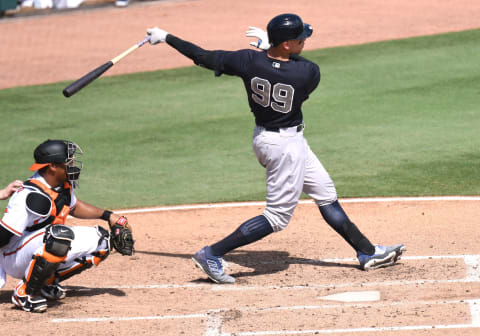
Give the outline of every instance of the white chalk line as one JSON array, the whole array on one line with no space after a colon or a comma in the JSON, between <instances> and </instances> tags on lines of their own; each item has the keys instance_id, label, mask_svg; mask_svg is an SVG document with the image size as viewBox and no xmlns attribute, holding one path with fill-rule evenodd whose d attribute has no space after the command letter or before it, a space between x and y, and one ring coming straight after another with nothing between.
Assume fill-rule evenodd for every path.
<instances>
[{"instance_id":1,"label":"white chalk line","mask_svg":"<svg viewBox=\"0 0 480 336\"><path fill-rule=\"evenodd\" d=\"M430 260L443 259L465 259L469 258L474 259L480 257L480 255L452 255L430 256L405 256L401 255L401 260L425 260L432 259ZM334 263L355 262L359 261L355 258L331 258L327 259L309 259L304 262L309 264L313 263L317 263L321 266L321 263ZM266 264L273 264L277 263L277 261L259 261L259 263ZM294 263L301 263L301 260L299 260ZM293 255L292 258L296 258ZM278 263L284 263L279 261Z\"/></svg>"},{"instance_id":2,"label":"white chalk line","mask_svg":"<svg viewBox=\"0 0 480 336\"><path fill-rule=\"evenodd\" d=\"M163 284L141 285L125 285L101 287L96 287L92 289L87 288L83 289L74 289L74 291L88 291L102 289L183 289L194 288L207 289L213 291L244 291L267 290L303 290L316 289L353 288L359 287L363 288L368 287L387 287L398 286L417 285L440 284L471 283L475 283L480 282L480 280L462 279L448 279L444 280L424 279L418 280L404 280L361 283L362 282L352 283L328 284L312 284L304 285L282 286L245 286L235 285L197 284Z\"/></svg>"},{"instance_id":3,"label":"white chalk line","mask_svg":"<svg viewBox=\"0 0 480 336\"><path fill-rule=\"evenodd\" d=\"M340 329L331 329L327 330L323 329L311 330L289 331L288 330L276 331L245 332L238 332L233 335L240 336L253 336L276 335L289 335L322 334L345 333L354 333L375 332L398 331L430 330L439 329L457 329L476 328L480 327L470 324L455 324L453 325L436 325L414 326L388 327L378 327L362 328ZM227 333L222 333L221 336L229 336L233 334Z\"/></svg>"},{"instance_id":4,"label":"white chalk line","mask_svg":"<svg viewBox=\"0 0 480 336\"><path fill-rule=\"evenodd\" d=\"M205 336L221 336L221 331L223 324L223 315L218 313L219 312L210 311L209 317L207 321L206 331L205 332Z\"/></svg>"},{"instance_id":5,"label":"white chalk line","mask_svg":"<svg viewBox=\"0 0 480 336\"><path fill-rule=\"evenodd\" d=\"M352 288L388 287L418 285L441 284L471 283L478 283L478 280L458 279L438 280L423 279L419 280L410 280L388 281L383 282L353 283L329 284L311 284L307 285L285 286L280 287L272 286L212 286L211 291L249 291L274 289L275 290L294 290L329 289Z\"/></svg>"},{"instance_id":6,"label":"white chalk line","mask_svg":"<svg viewBox=\"0 0 480 336\"><path fill-rule=\"evenodd\" d=\"M223 320L219 314L212 311L210 314L173 315L159 316L135 317L104 318L68 319L55 319L51 321L57 323L74 322L89 322L122 321L153 319L208 318L205 336L226 336L230 334L221 332ZM469 282L480 282L480 275L478 268L480 257L474 255L456 256L403 257L404 260L443 259L464 258L468 266L469 262L474 265L469 267L467 279L445 280L423 280L384 282L361 284L362 288L366 285L375 286L387 286L417 284ZM469 325L431 326L417 326L374 328L343 329L303 331L292 331L291 334L301 334L312 333L316 334L329 333L382 331L409 330L460 328L471 328L480 326L480 300L470 303L473 323ZM137 209L125 209L115 211L122 214L135 213L206 209L260 206L265 206L266 202L235 202L233 203L199 204ZM340 199L342 203L411 202L436 201L480 201L480 197L456 196L447 196L443 197L406 197L372 198ZM164 284L160 285L114 286L108 288L141 289L189 288L209 287L213 290L227 290L239 287L185 284L187 285ZM276 286L258 287L241 287L240 290L261 289L290 289L354 287L360 284L353 284L329 285L289 286L280 287ZM271 335L286 334L286 331L276 332L237 333L237 335ZM318 262L342 262L357 261L349 257L348 259L325 259ZM283 310L304 309L308 306L298 307L276 307L271 309ZM313 200L300 200L298 204L314 204Z\"/></svg>"},{"instance_id":7,"label":"white chalk line","mask_svg":"<svg viewBox=\"0 0 480 336\"><path fill-rule=\"evenodd\" d=\"M361 328L341 329L325 329L294 331L267 331L245 332L235 332L234 335L254 336L267 335L307 334L343 333L350 332L368 332L414 330L421 330L438 328L439 329L449 329L480 328L480 299L473 300L425 301L407 301L383 303L347 304L333 304L317 305L262 308L247 307L235 308L236 310L244 312L292 311L297 310L331 309L344 308L355 308L359 309L368 308L374 308L398 306L444 305L461 304L469 304L472 316L472 324L466 324L438 325L422 326L404 326L400 327L396 326L386 327ZM208 323L205 336L232 336L232 333L222 332L222 322L221 313L229 309L209 310L210 319L216 323Z\"/></svg>"},{"instance_id":8,"label":"white chalk line","mask_svg":"<svg viewBox=\"0 0 480 336\"><path fill-rule=\"evenodd\" d=\"M234 335L243 336L281 335L321 334L348 333L382 332L389 331L409 331L420 330L443 329L455 329L480 328L480 299L474 299L470 300L428 301L406 301L386 303L345 304L310 306L276 307L264 309L257 309L257 311L280 310L296 310L315 309L338 308L344 308L348 307L357 308L372 308L398 306L442 305L461 304L468 304L471 312L472 320L470 324L429 325L405 326L372 327L360 328L326 329L302 330L288 331L288 330L274 331L235 332ZM216 329L214 335L223 336L230 336L233 334L225 332L220 334L221 326ZM248 306L246 309L251 310Z\"/></svg>"},{"instance_id":9,"label":"white chalk line","mask_svg":"<svg viewBox=\"0 0 480 336\"><path fill-rule=\"evenodd\" d=\"M346 307L360 308L365 307L378 307L408 305L435 305L458 304L469 304L472 321L471 324L432 325L422 326L399 326L343 329L329 329L285 331L260 331L235 333L235 335L251 336L274 335L315 334L358 332L402 331L409 330L446 329L480 328L480 303L480 299L419 301L406 301L383 303L382 302L329 304L318 305L258 308L254 307L239 307L235 310L246 311L286 311L312 309L324 309ZM193 284L179 285L173 284L157 285L113 286L108 288L152 289L157 288L209 288L213 290L244 290L287 289L338 288L359 286L363 287L373 287L418 284L428 284L480 282L480 255L449 255L445 256L412 256L403 259L411 260L440 259L463 259L467 267L467 276L463 279L398 281L363 283L322 284L318 285L312 284L301 286L248 286L203 285ZM228 336L232 334L222 332L223 322L223 313L231 309L220 309L210 310L205 314L149 316L119 317L87 318L53 319L51 323L65 323L74 322L78 323L95 322L180 319L207 318L205 336Z\"/></svg>"},{"instance_id":10,"label":"white chalk line","mask_svg":"<svg viewBox=\"0 0 480 336\"><path fill-rule=\"evenodd\" d=\"M383 287L413 285L436 284L469 283L480 282L480 255L445 255L443 256L402 256L402 260L431 260L454 259L463 259L467 267L466 274L466 278L454 279L426 279L408 280L388 281L361 283L363 282L351 283L325 284L316 284L285 286L251 286L229 285L207 284L161 284L139 285L123 285L103 287L95 287L94 290L101 289L185 289L194 288L206 289L214 291L241 291L264 290L299 290L316 288L321 289L357 287ZM349 258L345 259L330 259L316 260L320 264L323 262L343 262L356 261L356 259ZM86 288L84 289L75 289L75 291L89 291L93 289ZM261 263L270 263L274 265L275 261Z\"/></svg>"},{"instance_id":11,"label":"white chalk line","mask_svg":"<svg viewBox=\"0 0 480 336\"><path fill-rule=\"evenodd\" d=\"M201 204L170 206L146 208L116 210L115 212L123 214L157 212L168 211L191 210L225 208L241 207L262 206L267 204L263 201L261 202L239 202L223 203ZM480 201L480 196L437 196L433 197L395 197L373 198L362 198L340 199L338 200L342 203L371 203L394 202L413 202L436 201ZM298 204L314 204L313 200L300 200Z\"/></svg>"},{"instance_id":12,"label":"white chalk line","mask_svg":"<svg viewBox=\"0 0 480 336\"><path fill-rule=\"evenodd\" d=\"M101 322L120 321L124 321L147 320L154 320L177 319L183 319L200 318L204 318L208 316L207 314L191 314L187 315L175 315L153 316L144 316L122 317L114 317L92 318L76 318L54 319L51 320L52 323L59 323L80 322L84 323L87 322Z\"/></svg>"},{"instance_id":13,"label":"white chalk line","mask_svg":"<svg viewBox=\"0 0 480 336\"><path fill-rule=\"evenodd\" d=\"M467 300L468 304L469 302L472 318L472 324L479 326L480 326L480 302L477 300Z\"/></svg>"},{"instance_id":14,"label":"white chalk line","mask_svg":"<svg viewBox=\"0 0 480 336\"><path fill-rule=\"evenodd\" d=\"M437 300L427 301L407 301L384 303L346 304L333 304L302 306L291 306L266 308L240 307L234 309L243 312L255 312L305 310L322 309L351 308L373 308L399 306L407 306L468 304L471 310L472 320L472 324L431 325L421 326L398 326L342 329L324 329L292 331L285 330L279 331L234 332L235 335L251 336L270 335L320 334L331 333L362 332L399 331L406 330L445 329L480 328L480 298L469 300L457 300L441 301ZM52 319L51 323L72 323L105 322L151 320L186 319L203 318L207 318L205 336L229 336L231 333L221 332L223 323L222 313L229 311L229 309L218 309L216 310L210 310L204 314L176 315L150 316L120 317L88 318L76 318Z\"/></svg>"}]
</instances>

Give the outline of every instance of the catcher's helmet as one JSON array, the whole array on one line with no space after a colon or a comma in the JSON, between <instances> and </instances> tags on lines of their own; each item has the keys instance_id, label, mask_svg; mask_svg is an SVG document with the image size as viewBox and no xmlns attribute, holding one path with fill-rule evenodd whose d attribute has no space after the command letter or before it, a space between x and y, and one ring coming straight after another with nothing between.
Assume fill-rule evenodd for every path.
<instances>
[{"instance_id":1,"label":"catcher's helmet","mask_svg":"<svg viewBox=\"0 0 480 336\"><path fill-rule=\"evenodd\" d=\"M313 28L307 23L304 24L302 20L298 15L294 14L282 14L275 17L269 22L267 26L267 30L269 41L273 46L277 46L282 42L290 40L298 40L305 39L311 36L313 32Z\"/></svg>"},{"instance_id":2,"label":"catcher's helmet","mask_svg":"<svg viewBox=\"0 0 480 336\"><path fill-rule=\"evenodd\" d=\"M60 140L51 140L49 139L36 147L34 154L35 163L29 169L33 171L39 170L47 166L52 163L65 163L68 178L72 183L78 179L83 166L82 162L76 159L83 154L81 148L76 144L70 141Z\"/></svg>"}]
</instances>

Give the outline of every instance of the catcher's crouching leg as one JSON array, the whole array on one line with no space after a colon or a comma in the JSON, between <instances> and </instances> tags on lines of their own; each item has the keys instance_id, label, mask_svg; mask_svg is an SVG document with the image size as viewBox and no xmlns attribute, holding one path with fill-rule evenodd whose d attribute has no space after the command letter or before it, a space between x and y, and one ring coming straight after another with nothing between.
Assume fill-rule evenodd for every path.
<instances>
[{"instance_id":1,"label":"catcher's crouching leg","mask_svg":"<svg viewBox=\"0 0 480 336\"><path fill-rule=\"evenodd\" d=\"M97 249L93 252L87 255L81 256L83 257L76 258L65 267L62 267L57 270L54 281L56 283L63 281L88 269L94 266L98 266L101 262L107 258L109 254L111 249L110 244L110 234L107 230L100 226L95 226L95 228L99 237L98 241L98 245Z\"/></svg>"},{"instance_id":2,"label":"catcher's crouching leg","mask_svg":"<svg viewBox=\"0 0 480 336\"><path fill-rule=\"evenodd\" d=\"M74 237L74 233L69 227L62 225L54 225L46 228L44 238L44 245L32 256L32 260L27 267L24 278L17 284L12 297L12 303L26 311L35 312L42 312L46 310L47 306L45 298L40 295L41 290L53 277L60 264L65 261L67 255Z\"/></svg>"}]
</instances>

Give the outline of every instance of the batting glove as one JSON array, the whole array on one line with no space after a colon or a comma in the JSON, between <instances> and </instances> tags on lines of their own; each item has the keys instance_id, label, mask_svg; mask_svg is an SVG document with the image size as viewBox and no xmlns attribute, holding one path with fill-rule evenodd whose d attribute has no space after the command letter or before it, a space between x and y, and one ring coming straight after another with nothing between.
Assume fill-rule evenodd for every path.
<instances>
[{"instance_id":1,"label":"batting glove","mask_svg":"<svg viewBox=\"0 0 480 336\"><path fill-rule=\"evenodd\" d=\"M149 42L152 46L153 45L160 43L164 43L168 34L169 33L157 27L153 27L155 28L148 28L147 31L147 35L151 37Z\"/></svg>"},{"instance_id":2,"label":"batting glove","mask_svg":"<svg viewBox=\"0 0 480 336\"><path fill-rule=\"evenodd\" d=\"M270 45L267 32L259 28L250 26L246 33L247 38L248 37L254 37L258 39L256 42L250 42L250 46L251 45L262 50L267 50L269 49L271 45Z\"/></svg>"}]
</instances>

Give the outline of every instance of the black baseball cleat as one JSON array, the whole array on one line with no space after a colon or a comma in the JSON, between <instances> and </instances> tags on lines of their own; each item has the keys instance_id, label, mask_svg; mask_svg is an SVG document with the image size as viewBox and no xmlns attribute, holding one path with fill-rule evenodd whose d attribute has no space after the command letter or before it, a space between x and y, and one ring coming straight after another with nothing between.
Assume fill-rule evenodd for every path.
<instances>
[{"instance_id":1,"label":"black baseball cleat","mask_svg":"<svg viewBox=\"0 0 480 336\"><path fill-rule=\"evenodd\" d=\"M42 296L49 300L61 300L65 298L66 296L66 292L65 288L64 288L58 284L53 284L51 285L45 285L41 290L41 292Z\"/></svg>"},{"instance_id":2,"label":"black baseball cleat","mask_svg":"<svg viewBox=\"0 0 480 336\"><path fill-rule=\"evenodd\" d=\"M12 303L25 311L30 312L39 313L47 311L47 300L41 296L38 295L36 296L25 295L21 296L13 293L12 298Z\"/></svg>"},{"instance_id":3,"label":"black baseball cleat","mask_svg":"<svg viewBox=\"0 0 480 336\"><path fill-rule=\"evenodd\" d=\"M12 303L25 311L30 312L39 313L43 312L47 310L47 300L43 297L39 295L30 295L26 293L26 285L22 280L15 288L12 297Z\"/></svg>"}]
</instances>

